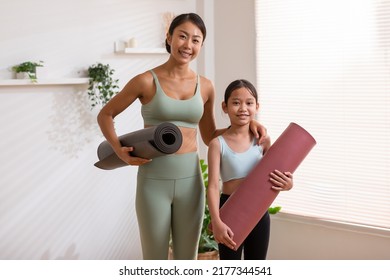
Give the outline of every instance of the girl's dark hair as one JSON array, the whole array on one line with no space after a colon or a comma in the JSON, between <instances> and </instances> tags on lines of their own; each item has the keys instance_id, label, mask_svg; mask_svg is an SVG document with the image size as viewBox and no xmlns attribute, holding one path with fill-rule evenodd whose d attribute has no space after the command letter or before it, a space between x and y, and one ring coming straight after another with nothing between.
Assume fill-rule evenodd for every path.
<instances>
[{"instance_id":1,"label":"girl's dark hair","mask_svg":"<svg viewBox=\"0 0 390 280\"><path fill-rule=\"evenodd\" d=\"M186 14L182 14L175 17L172 21L169 28L168 32L171 36L173 33L175 28L185 22L189 21L196 25L201 31L203 35L203 43L206 37L206 28L204 23L201 17L198 15L194 13L188 13ZM171 49L169 44L168 43L166 39L165 42L166 50L170 53L171 53Z\"/></svg>"},{"instance_id":2,"label":"girl's dark hair","mask_svg":"<svg viewBox=\"0 0 390 280\"><path fill-rule=\"evenodd\" d=\"M226 105L228 104L228 100L230 97L232 92L235 90L243 87L247 89L255 99L257 104L258 102L258 94L256 89L253 84L248 81L244 79L239 79L234 81L229 84L225 91L224 100L224 101Z\"/></svg>"}]
</instances>

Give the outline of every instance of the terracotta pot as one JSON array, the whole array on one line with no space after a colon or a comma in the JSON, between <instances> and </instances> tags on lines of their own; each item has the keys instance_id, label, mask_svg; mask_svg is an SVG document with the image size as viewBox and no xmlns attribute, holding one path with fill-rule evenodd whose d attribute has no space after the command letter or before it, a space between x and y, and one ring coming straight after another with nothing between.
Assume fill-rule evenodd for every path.
<instances>
[{"instance_id":1,"label":"terracotta pot","mask_svg":"<svg viewBox=\"0 0 390 280\"><path fill-rule=\"evenodd\" d=\"M199 253L198 252L198 256L197 259L200 260L219 260L219 252L217 251L209 251L211 252Z\"/></svg>"},{"instance_id":2,"label":"terracotta pot","mask_svg":"<svg viewBox=\"0 0 390 280\"><path fill-rule=\"evenodd\" d=\"M219 260L219 252L217 251L209 251L211 252L199 253L198 252L197 259L198 260ZM169 260L173 260L173 253L171 248L169 248L169 252L168 257Z\"/></svg>"}]
</instances>

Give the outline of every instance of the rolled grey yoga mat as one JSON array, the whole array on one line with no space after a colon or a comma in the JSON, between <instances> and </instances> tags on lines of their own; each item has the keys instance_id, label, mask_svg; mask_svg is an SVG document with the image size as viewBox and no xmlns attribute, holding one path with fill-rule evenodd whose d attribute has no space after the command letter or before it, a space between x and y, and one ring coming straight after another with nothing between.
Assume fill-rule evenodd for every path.
<instances>
[{"instance_id":1,"label":"rolled grey yoga mat","mask_svg":"<svg viewBox=\"0 0 390 280\"><path fill-rule=\"evenodd\" d=\"M123 146L133 147L135 151L131 152L132 156L150 159L161 156L174 153L181 147L182 141L182 135L180 130L174 123L165 122L155 126L146 128L123 135L118 138ZM98 146L97 153L99 161L94 164L96 167L107 170L110 170L129 165L123 161L116 155L108 141L104 141Z\"/></svg>"}]
</instances>

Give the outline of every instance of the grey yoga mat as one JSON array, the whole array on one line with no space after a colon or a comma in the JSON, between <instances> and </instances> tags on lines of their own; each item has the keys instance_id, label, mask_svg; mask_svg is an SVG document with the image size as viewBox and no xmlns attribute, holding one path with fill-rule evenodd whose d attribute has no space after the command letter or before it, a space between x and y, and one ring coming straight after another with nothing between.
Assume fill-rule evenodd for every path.
<instances>
[{"instance_id":1,"label":"grey yoga mat","mask_svg":"<svg viewBox=\"0 0 390 280\"><path fill-rule=\"evenodd\" d=\"M146 128L139 130L120 136L119 139L123 147L124 146L133 147L134 151L130 153L133 156L149 159L165 155L174 153L181 147L182 141L182 135L180 130L174 123L165 122L155 126ZM94 164L96 167L107 170L110 170L129 165L123 161L116 155L108 141L104 141L98 146L97 153L99 161Z\"/></svg>"}]
</instances>

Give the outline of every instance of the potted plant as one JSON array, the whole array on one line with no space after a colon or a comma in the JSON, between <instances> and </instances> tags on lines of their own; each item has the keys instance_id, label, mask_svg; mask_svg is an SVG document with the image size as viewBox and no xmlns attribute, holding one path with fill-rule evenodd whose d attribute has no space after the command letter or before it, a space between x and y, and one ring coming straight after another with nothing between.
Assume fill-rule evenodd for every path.
<instances>
[{"instance_id":1,"label":"potted plant","mask_svg":"<svg viewBox=\"0 0 390 280\"><path fill-rule=\"evenodd\" d=\"M37 82L36 67L42 67L43 65L43 61L35 62L30 61L26 61L26 62L21 63L12 67L12 69L16 74L16 78L19 79L25 79L29 78L32 82Z\"/></svg>"},{"instance_id":2,"label":"potted plant","mask_svg":"<svg viewBox=\"0 0 390 280\"><path fill-rule=\"evenodd\" d=\"M103 106L118 92L119 88L118 83L118 79L113 79L114 69L111 69L109 64L105 65L101 63L96 63L98 64L91 65L88 69L89 85L87 93L89 98L91 102L91 109L97 106Z\"/></svg>"}]
</instances>

